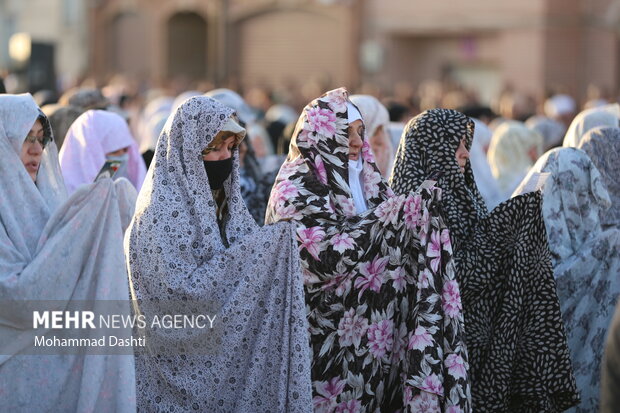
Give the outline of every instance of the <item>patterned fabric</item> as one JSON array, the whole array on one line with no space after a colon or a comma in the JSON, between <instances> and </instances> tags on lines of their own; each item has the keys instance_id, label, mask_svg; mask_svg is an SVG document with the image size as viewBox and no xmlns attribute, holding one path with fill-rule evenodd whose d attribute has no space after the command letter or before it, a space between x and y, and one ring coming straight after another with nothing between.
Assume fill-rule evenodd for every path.
<instances>
[{"instance_id":1,"label":"patterned fabric","mask_svg":"<svg viewBox=\"0 0 620 413\"><path fill-rule=\"evenodd\" d=\"M613 227L620 228L620 162L618 162L620 155L620 128L615 128L606 127L604 128L596 128L587 133L580 143L579 148L586 152L602 176L602 180L609 193L611 203L611 207L606 211L601 211L601 222L604 228Z\"/></svg>"},{"instance_id":2,"label":"patterned fabric","mask_svg":"<svg viewBox=\"0 0 620 413\"><path fill-rule=\"evenodd\" d=\"M616 310L610 325L605 345L605 352L601 368L601 390L600 413L616 413L619 405L620 407L620 392L617 391L620 387L620 301L616 306Z\"/></svg>"},{"instance_id":3,"label":"patterned fabric","mask_svg":"<svg viewBox=\"0 0 620 413\"><path fill-rule=\"evenodd\" d=\"M436 109L424 112L410 120L406 127L396 155L395 166L399 164L399 171L395 168L390 180L391 187L398 193L407 193L417 187L434 171L444 172L438 181L437 186L443 189L442 202L453 242L462 241L470 236L479 220L487 214L485 203L477 187L469 160L462 175L456 160L455 154L460 142L464 137L467 150L471 150L474 133L474 122L457 111Z\"/></svg>"},{"instance_id":4,"label":"patterned fabric","mask_svg":"<svg viewBox=\"0 0 620 413\"><path fill-rule=\"evenodd\" d=\"M306 299L313 355L312 374L315 412L373 411L452 412L470 411L467 352L463 342L463 322L458 284L455 280L449 235L441 216L439 205L440 191L435 188L396 197L381 177L365 139L362 148L364 192L368 210L357 216L348 181L348 92L342 88L331 91L307 105L298 121L287 159L280 170L268 206L266 223L290 219L298 225L297 236L305 277Z\"/></svg>"},{"instance_id":5,"label":"patterned fabric","mask_svg":"<svg viewBox=\"0 0 620 413\"><path fill-rule=\"evenodd\" d=\"M142 154L148 151L154 151L160 134L167 119L171 112L174 99L168 96L161 96L154 99L148 103L140 115L137 127L137 137L139 144L139 149Z\"/></svg>"},{"instance_id":6,"label":"patterned fabric","mask_svg":"<svg viewBox=\"0 0 620 413\"><path fill-rule=\"evenodd\" d=\"M233 171L224 184L229 214L224 220L227 249L218 229L216 207L202 160L201 153L221 129L233 110L210 98L201 96L188 99L173 113L160 137L152 164L138 199L136 214L128 231L125 248L135 298L141 300L140 311L148 316L159 313L158 302L212 302L221 307L215 316L220 320L219 347L208 354L186 354L177 350L190 340L209 342L212 333L208 330L195 330L171 333L152 331L151 339L167 344L162 348L154 345L149 347L149 353L136 358L138 408L144 412L170 411L177 409L211 412L311 412L310 358L301 269L292 224L286 223L258 228L240 197L237 149L233 154Z\"/></svg>"},{"instance_id":7,"label":"patterned fabric","mask_svg":"<svg viewBox=\"0 0 620 413\"><path fill-rule=\"evenodd\" d=\"M122 246L124 229L128 223L127 215L133 212L136 193L126 179L115 183L108 179L85 187L67 199L54 141L45 147L36 182L32 181L19 156L25 137L41 113L30 95L2 95L0 99L0 303L4 309L10 303L11 311L0 311L0 412L89 412L130 413L135 411L135 378L133 357L129 355L56 354L34 355L34 338L42 332L32 328L32 300L55 300L57 307L49 310L63 310L73 301L127 300L128 286ZM101 338L99 330L92 330L92 335L83 334L80 338ZM42 121L46 135L52 133L45 117ZM45 336L51 340L59 330L50 330ZM129 315L130 309L128 304L124 315Z\"/></svg>"},{"instance_id":8,"label":"patterned fabric","mask_svg":"<svg viewBox=\"0 0 620 413\"><path fill-rule=\"evenodd\" d=\"M572 121L564 138L563 147L578 147L584 136L592 129L599 127L619 127L620 109L620 105L616 103L600 107L585 110L579 113Z\"/></svg>"},{"instance_id":9,"label":"patterned fabric","mask_svg":"<svg viewBox=\"0 0 620 413\"><path fill-rule=\"evenodd\" d=\"M488 154L489 164L494 176L497 180L502 196L502 200L508 199L534 163L543 152L543 137L533 130L527 128L522 122L512 121L506 121L499 126L494 132ZM532 148L534 148L536 156L532 159L530 155Z\"/></svg>"},{"instance_id":10,"label":"patterned fabric","mask_svg":"<svg viewBox=\"0 0 620 413\"><path fill-rule=\"evenodd\" d=\"M599 402L600 368L606 331L614 313L616 301L620 291L620 230L615 228L603 232L599 216L610 207L610 199L597 169L585 153L575 148L563 148L549 151L535 164L530 175L543 172L552 174L544 185L543 198L543 215L548 233L559 297L577 382L582 402L572 412L598 412Z\"/></svg>"},{"instance_id":11,"label":"patterned fabric","mask_svg":"<svg viewBox=\"0 0 620 413\"><path fill-rule=\"evenodd\" d=\"M578 397L572 372L541 211L541 194L535 193L519 196L501 204L488 214L477 188L469 161L463 175L459 170L455 155L461 139L465 137L467 149L471 147L473 133L472 122L464 115L453 110L435 109L422 113L409 122L397 153L391 184L397 193L407 193L421 183L428 175L437 171L443 172L436 185L444 190L442 203L455 250L457 277L462 291L474 410L478 412L557 412L576 404Z\"/></svg>"},{"instance_id":12,"label":"patterned fabric","mask_svg":"<svg viewBox=\"0 0 620 413\"><path fill-rule=\"evenodd\" d=\"M273 185L277 172L277 170L267 173L263 173L251 147L246 140L240 144L246 146L246 152L244 158L244 165L239 169L240 179L240 188L242 197L250 213L258 225L263 225L265 218L265 213L271 189Z\"/></svg>"},{"instance_id":13,"label":"patterned fabric","mask_svg":"<svg viewBox=\"0 0 620 413\"><path fill-rule=\"evenodd\" d=\"M243 150L239 169L241 194L246 205L250 213L258 225L263 225L265 217L265 212L270 192L273 185L277 170L264 173L258 160L252 144L249 139L245 139L241 144ZM228 107L234 110L243 124L247 126L255 121L255 116L249 106L239 94L229 89L221 88L205 93L205 96L213 98Z\"/></svg>"}]
</instances>

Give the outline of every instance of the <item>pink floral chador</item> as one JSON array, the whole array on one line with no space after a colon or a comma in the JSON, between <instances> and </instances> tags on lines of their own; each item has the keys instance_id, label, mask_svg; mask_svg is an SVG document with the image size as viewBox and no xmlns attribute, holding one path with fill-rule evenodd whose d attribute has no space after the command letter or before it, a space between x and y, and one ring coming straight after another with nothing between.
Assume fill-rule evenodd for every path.
<instances>
[{"instance_id":1,"label":"pink floral chador","mask_svg":"<svg viewBox=\"0 0 620 413\"><path fill-rule=\"evenodd\" d=\"M316 412L471 412L467 351L465 346L462 307L458 284L455 278L450 237L440 211L440 190L432 187L396 197L379 174L366 139L363 145L363 189L369 210L357 216L348 181L347 91L341 88L330 92L306 106L297 124L287 159L281 168L272 191L266 217L267 224L289 219L298 224L297 238L305 276L306 302L311 334L313 397Z\"/></svg>"}]
</instances>

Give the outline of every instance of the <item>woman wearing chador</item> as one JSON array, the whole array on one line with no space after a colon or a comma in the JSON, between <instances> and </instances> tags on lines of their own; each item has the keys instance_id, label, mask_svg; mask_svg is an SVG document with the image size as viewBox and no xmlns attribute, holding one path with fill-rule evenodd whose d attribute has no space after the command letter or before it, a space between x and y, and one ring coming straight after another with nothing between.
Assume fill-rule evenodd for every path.
<instances>
[{"instance_id":1,"label":"woman wearing chador","mask_svg":"<svg viewBox=\"0 0 620 413\"><path fill-rule=\"evenodd\" d=\"M441 175L437 182L443 193L442 204L454 247L457 278L461 286L472 384L473 408L478 412L558 412L576 404L578 400L555 284L541 208L541 194L536 192L516 197L499 205L489 214L475 183L467 152L472 144L474 124L467 116L453 110L433 109L416 116L407 124L396 158L391 183L396 193L406 193L419 185L431 174Z\"/></svg>"},{"instance_id":2,"label":"woman wearing chador","mask_svg":"<svg viewBox=\"0 0 620 413\"><path fill-rule=\"evenodd\" d=\"M357 108L349 101L347 91L342 88L328 92L307 105L297 123L287 159L281 168L272 191L266 218L267 222L294 221L303 266L307 308L311 334L313 401L315 411L412 411L453 412L470 411L467 351L463 342L463 322L458 284L455 279L449 235L440 213L439 191L431 185L426 189L396 197L386 184L376 166L364 133L364 123Z\"/></svg>"}]
</instances>

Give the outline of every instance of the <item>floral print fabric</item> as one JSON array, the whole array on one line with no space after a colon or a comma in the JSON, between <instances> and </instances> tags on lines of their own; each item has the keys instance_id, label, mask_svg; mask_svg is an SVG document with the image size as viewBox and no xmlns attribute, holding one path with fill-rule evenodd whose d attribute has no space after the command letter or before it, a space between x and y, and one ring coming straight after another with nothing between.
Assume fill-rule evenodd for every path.
<instances>
[{"instance_id":1,"label":"floral print fabric","mask_svg":"<svg viewBox=\"0 0 620 413\"><path fill-rule=\"evenodd\" d=\"M393 412L399 411L460 412L471 411L467 353L463 340L463 320L459 286L455 279L450 236L441 216L439 191L436 187L396 197L382 178L365 139L362 151L364 192L369 210L357 216L348 183L347 91L341 88L331 91L307 105L298 121L287 159L281 168L272 191L267 211L266 223L289 220L297 224L297 234L305 281L306 303L311 332L313 396L314 409L318 412L372 411Z\"/></svg>"},{"instance_id":2,"label":"floral print fabric","mask_svg":"<svg viewBox=\"0 0 620 413\"><path fill-rule=\"evenodd\" d=\"M463 114L452 110L434 109L420 114L408 123L398 150L391 182L395 192L404 194L421 184L426 177L438 171L443 173L436 185L443 190L442 202L453 243L458 282L461 287L466 329L466 340L470 358L470 374L472 386L473 407L476 412L559 412L577 403L578 399L560 310L542 215L540 192L523 195L501 203L489 215L475 183L471 165L467 162L464 173L460 172L455 155L461 141L465 138L466 148L472 148L473 122Z\"/></svg>"},{"instance_id":3,"label":"floral print fabric","mask_svg":"<svg viewBox=\"0 0 620 413\"><path fill-rule=\"evenodd\" d=\"M606 332L614 313L617 298L620 293L620 231L615 227L604 231L601 226L600 218L610 206L609 196L597 169L585 153L575 148L562 148L549 151L535 164L530 175L542 172L551 174L543 189L543 215L548 234L558 292L578 387L581 395L581 403L570 411L579 412L593 412L599 410L600 368Z\"/></svg>"}]
</instances>

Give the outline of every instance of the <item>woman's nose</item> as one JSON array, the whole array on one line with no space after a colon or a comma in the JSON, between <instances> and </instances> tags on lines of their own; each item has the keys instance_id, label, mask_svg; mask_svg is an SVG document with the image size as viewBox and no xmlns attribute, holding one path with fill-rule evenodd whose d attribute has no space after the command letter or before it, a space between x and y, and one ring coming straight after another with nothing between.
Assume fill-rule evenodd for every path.
<instances>
[{"instance_id":1,"label":"woman's nose","mask_svg":"<svg viewBox=\"0 0 620 413\"><path fill-rule=\"evenodd\" d=\"M219 160L224 160L229 158L232 156L232 152L230 149L226 148L224 148L224 149L220 151L220 155Z\"/></svg>"},{"instance_id":2,"label":"woman's nose","mask_svg":"<svg viewBox=\"0 0 620 413\"><path fill-rule=\"evenodd\" d=\"M38 140L33 144L31 144L29 149L28 151L30 154L37 155L43 152L43 148L40 142Z\"/></svg>"},{"instance_id":3,"label":"woman's nose","mask_svg":"<svg viewBox=\"0 0 620 413\"><path fill-rule=\"evenodd\" d=\"M351 142L351 146L355 147L353 148L358 148L362 146L363 143L361 138L359 135L355 135L357 136L354 136Z\"/></svg>"}]
</instances>

